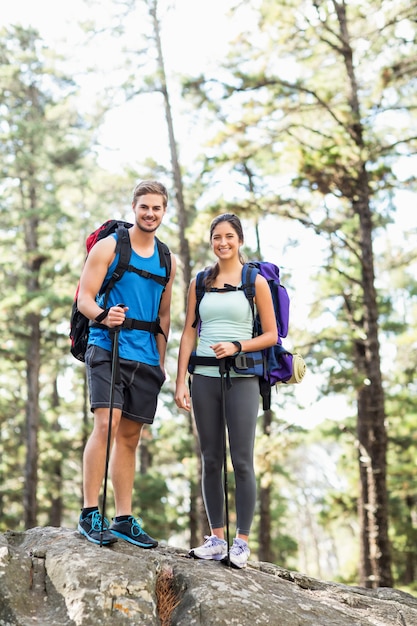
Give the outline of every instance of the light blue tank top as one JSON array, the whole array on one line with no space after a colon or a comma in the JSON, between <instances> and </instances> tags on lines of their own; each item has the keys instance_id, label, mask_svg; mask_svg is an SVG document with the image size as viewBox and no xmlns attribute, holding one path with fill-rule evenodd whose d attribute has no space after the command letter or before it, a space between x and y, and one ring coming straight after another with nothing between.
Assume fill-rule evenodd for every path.
<instances>
[{"instance_id":1,"label":"light blue tank top","mask_svg":"<svg viewBox=\"0 0 417 626\"><path fill-rule=\"evenodd\" d=\"M126 271L120 280L116 282L110 293L107 305L109 307L123 302L129 309L126 313L126 317L146 321L154 321L158 316L161 295L164 287L151 279L146 279L133 272ZM119 336L119 354L121 358L137 361L151 365L158 365L160 361L159 353L157 349L155 336L147 331L137 330L121 329ZM165 268L161 268L157 245L155 241L154 254L148 258L139 256L133 249L131 255L130 264L137 268L142 269L157 275L165 276ZM112 347L108 329L103 329L91 327L89 334L89 344L93 344L110 351ZM109 280L118 262L119 254L117 254L107 273L105 281ZM104 295L96 298L97 303L103 307ZM113 237L118 239L114 233Z\"/></svg>"},{"instance_id":2,"label":"light blue tank top","mask_svg":"<svg viewBox=\"0 0 417 626\"><path fill-rule=\"evenodd\" d=\"M249 302L243 291L216 292L205 292L199 306L199 313L201 321L201 332L197 347L197 356L216 356L210 346L221 341L243 341L252 338L253 318ZM218 368L214 366L203 366L199 365L195 367L195 373L213 377L220 376ZM238 376L235 372L231 371L230 376Z\"/></svg>"}]
</instances>

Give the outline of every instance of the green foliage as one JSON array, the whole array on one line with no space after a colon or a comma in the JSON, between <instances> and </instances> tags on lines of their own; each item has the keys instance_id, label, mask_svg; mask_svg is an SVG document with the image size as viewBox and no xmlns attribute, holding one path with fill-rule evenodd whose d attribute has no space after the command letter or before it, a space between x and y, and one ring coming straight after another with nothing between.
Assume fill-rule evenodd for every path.
<instances>
[{"instance_id":1,"label":"green foliage","mask_svg":"<svg viewBox=\"0 0 417 626\"><path fill-rule=\"evenodd\" d=\"M143 518L145 529L149 529L149 534L162 540L168 538L170 534L178 531L179 525L175 513L175 509L170 508L168 504L169 490L166 482L157 468L149 470L145 475L138 474L135 480L134 491L135 496L134 500L134 508L138 510Z\"/></svg>"},{"instance_id":2,"label":"green foliage","mask_svg":"<svg viewBox=\"0 0 417 626\"><path fill-rule=\"evenodd\" d=\"M375 260L378 316L389 436L388 471L390 533L396 582L412 587L416 577L415 425L417 420L415 371L417 366L416 337L415 225L410 222L410 235L397 247L389 241L389 227L395 220L396 189L415 189L415 176L402 172L403 160L415 154L415 3L381 1L347 5L356 84L347 70L343 35L333 2L312 4L303 0L267 1L254 8L250 30L241 32L218 75L184 78L185 92L196 97L193 116L209 126L210 143L193 166L199 175L185 174L185 193L190 218L187 229L193 272L212 261L207 240L208 226L214 214L231 209L255 225L270 215L293 219L319 236L324 248L323 263L312 289L313 304L308 314L309 328L301 330L296 340L310 347L309 362L325 394L337 393L353 401L365 377L354 361L355 351L367 335L361 265L362 245L357 201L364 171L367 175L374 244L381 242ZM137 177L171 176L161 164L146 160L139 172L133 163L123 175L100 171L95 161L94 122L82 118L75 106L76 84L59 70L59 61L32 29L3 29L0 41L0 158L1 184L0 229L2 301L0 308L0 529L22 529L25 460L30 393L28 385L35 328L39 330L39 452L38 517L43 525L55 520L53 508L62 505L62 523L75 525L81 498L81 455L92 423L85 392L84 369L68 356L69 309L83 261L85 236L107 218L130 215L130 190ZM259 435L256 452L258 484L271 486L272 547L276 563L351 582L357 582L358 539L357 512L358 491L356 431L353 418L343 423L332 421L309 433L288 429L274 418L269 435ZM170 379L161 393L160 409L147 447L152 463L145 474L137 474L134 506L150 533L159 538L179 538L187 544L189 494L198 477L197 458L189 417L178 413L172 399L178 344L184 313L181 287L178 280L174 290L172 332L166 361ZM163 235L175 252L179 232L176 217L169 216ZM136 71L127 96L140 92ZM283 412L292 404L283 396L280 406ZM253 537L260 521L256 516Z\"/></svg>"},{"instance_id":3,"label":"green foliage","mask_svg":"<svg viewBox=\"0 0 417 626\"><path fill-rule=\"evenodd\" d=\"M3 433L11 427L20 434L20 454L1 454L4 460L3 474L9 477L0 494L2 510L7 510L6 522L9 527L22 528L23 523L34 524L38 512L47 521L52 500L62 498L62 488L64 459L71 456L71 447L63 436L59 420L59 395L50 385L63 371L62 360L68 349L67 328L63 323L68 313L71 301L68 289L67 276L74 259L70 244L75 220L65 197L82 184L77 178L85 148L85 133L71 104L73 81L62 76L54 65L56 61L33 30L16 27L1 33L0 50L2 61L0 108L2 112L0 159L2 174L2 191L5 201L0 208L1 243L4 262L1 269L1 281L5 288L0 310L0 318L3 328L1 349L4 358L2 362L7 380L4 397L16 396L13 417L3 410L0 417ZM12 377L12 368L18 370L19 375ZM7 452L7 444L3 444L2 453ZM22 501L26 503L26 509L22 512ZM39 493L34 492L40 482Z\"/></svg>"}]
</instances>

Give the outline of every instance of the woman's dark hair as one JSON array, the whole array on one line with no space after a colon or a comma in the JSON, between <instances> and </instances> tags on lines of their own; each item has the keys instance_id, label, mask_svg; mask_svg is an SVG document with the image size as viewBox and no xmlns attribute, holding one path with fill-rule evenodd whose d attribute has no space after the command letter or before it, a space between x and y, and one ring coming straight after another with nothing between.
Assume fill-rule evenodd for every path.
<instances>
[{"instance_id":1,"label":"woman's dark hair","mask_svg":"<svg viewBox=\"0 0 417 626\"><path fill-rule=\"evenodd\" d=\"M213 219L210 226L210 243L211 243L214 230L219 223L228 221L235 231L241 243L244 244L244 237L242 225L240 219L235 214L229 213L224 213ZM205 281L205 286L206 290L209 290L213 284L219 272L219 266L217 262L210 268ZM239 259L243 266L245 260L239 249Z\"/></svg>"}]
</instances>

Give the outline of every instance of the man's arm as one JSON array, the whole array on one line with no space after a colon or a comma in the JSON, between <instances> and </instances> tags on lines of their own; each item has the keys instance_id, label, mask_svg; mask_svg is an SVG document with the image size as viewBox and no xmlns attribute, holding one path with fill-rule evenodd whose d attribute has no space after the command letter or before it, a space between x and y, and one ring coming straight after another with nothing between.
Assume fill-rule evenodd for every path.
<instances>
[{"instance_id":1,"label":"man's arm","mask_svg":"<svg viewBox=\"0 0 417 626\"><path fill-rule=\"evenodd\" d=\"M80 287L77 300L78 308L88 319L93 320L103 312L103 309L99 307L95 300L105 278L107 271L115 256L116 240L110 236L96 243L91 250L87 258L80 280ZM113 326L123 323L125 317L123 309L112 306L112 312L111 321L106 317L101 323Z\"/></svg>"},{"instance_id":2,"label":"man's arm","mask_svg":"<svg viewBox=\"0 0 417 626\"><path fill-rule=\"evenodd\" d=\"M167 338L168 338L170 327L170 316L172 292L172 287L176 272L176 261L175 257L171 252L171 272L169 281L167 284L162 296L159 311L160 325ZM160 364L162 369L164 369L166 346L167 343L163 335L159 334L156 337L157 346L160 357Z\"/></svg>"}]
</instances>

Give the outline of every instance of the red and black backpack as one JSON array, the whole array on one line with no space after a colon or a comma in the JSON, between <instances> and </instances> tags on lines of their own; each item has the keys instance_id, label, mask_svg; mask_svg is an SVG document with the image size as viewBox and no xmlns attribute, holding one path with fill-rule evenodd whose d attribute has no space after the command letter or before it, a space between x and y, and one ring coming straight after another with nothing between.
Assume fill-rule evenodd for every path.
<instances>
[{"instance_id":1,"label":"red and black backpack","mask_svg":"<svg viewBox=\"0 0 417 626\"><path fill-rule=\"evenodd\" d=\"M143 271L130 265L131 245L128 230L133 225L128 222L113 219L107 221L89 235L86 240L87 257L91 249L97 242L113 233L117 234L116 254L120 253L118 263L109 280L102 285L98 295L104 295L104 306L106 310L109 295L116 282L121 279L125 271L132 271L146 278L152 279L165 287L169 280L171 271L171 257L169 248L156 237L156 241L159 255L161 268L165 268L165 277ZM86 349L88 343L89 329L92 324L97 325L96 321L92 323L78 310L77 301L79 288L78 284L73 302L70 321L70 334L71 344L70 351L77 360L84 362ZM127 318L125 327L148 331L154 334L160 333L164 334L159 324L159 318L151 322Z\"/></svg>"}]
</instances>

